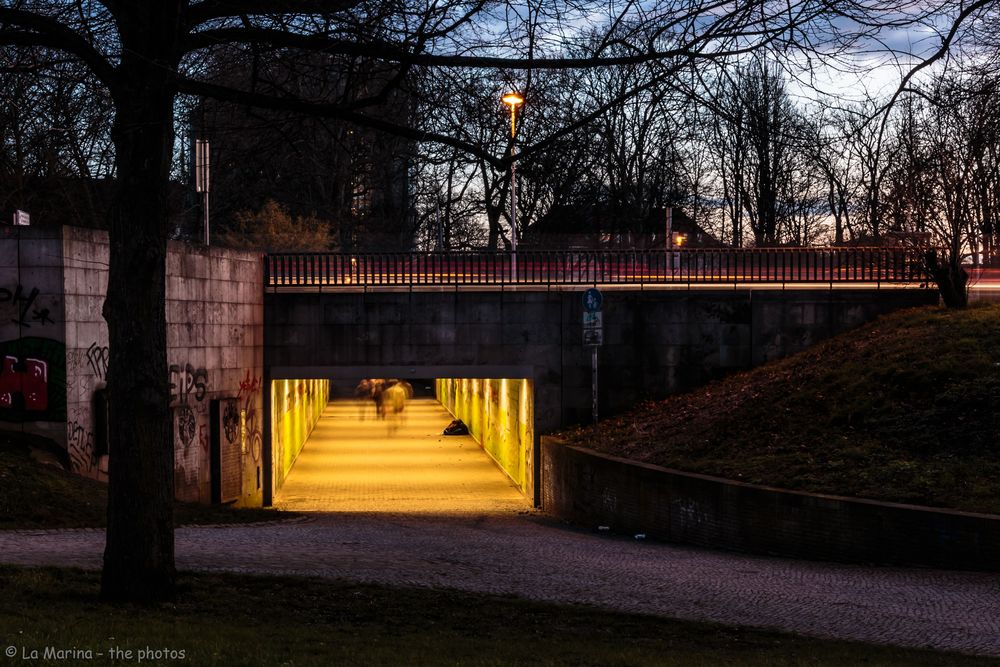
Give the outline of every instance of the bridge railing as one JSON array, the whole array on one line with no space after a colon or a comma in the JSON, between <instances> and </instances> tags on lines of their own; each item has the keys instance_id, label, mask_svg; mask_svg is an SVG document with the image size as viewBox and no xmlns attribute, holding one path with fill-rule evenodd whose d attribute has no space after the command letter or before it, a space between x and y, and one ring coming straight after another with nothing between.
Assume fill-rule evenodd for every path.
<instances>
[{"instance_id":1,"label":"bridge railing","mask_svg":"<svg viewBox=\"0 0 1000 667\"><path fill-rule=\"evenodd\" d=\"M696 249L689 248L672 250L612 251L571 251L461 252L347 254L343 253L297 253L265 255L266 284L272 287L357 287L451 285L665 284L868 283L910 283L927 281L923 259L927 248L800 248Z\"/></svg>"}]
</instances>

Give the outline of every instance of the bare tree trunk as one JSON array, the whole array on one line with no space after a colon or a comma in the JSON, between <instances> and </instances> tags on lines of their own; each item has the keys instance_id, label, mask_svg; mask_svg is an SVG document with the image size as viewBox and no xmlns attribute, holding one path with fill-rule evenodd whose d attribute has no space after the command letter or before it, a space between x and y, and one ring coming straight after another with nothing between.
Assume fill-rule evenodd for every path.
<instances>
[{"instance_id":1,"label":"bare tree trunk","mask_svg":"<svg viewBox=\"0 0 1000 667\"><path fill-rule=\"evenodd\" d=\"M928 272L937 285L942 298L946 306L950 308L965 308L968 304L968 293L967 286L969 275L961 265L961 255L954 247L943 263L935 251L929 251L925 259Z\"/></svg>"},{"instance_id":2,"label":"bare tree trunk","mask_svg":"<svg viewBox=\"0 0 1000 667\"><path fill-rule=\"evenodd\" d=\"M173 514L174 489L172 432L166 355L165 278L169 170L173 139L173 89L169 79L151 58L131 55L127 49L122 63L117 114L113 128L118 184L110 222L110 274L104 316L108 324L110 345L109 378L110 417L109 500L107 537L102 578L102 597L113 600L154 601L173 598L175 582Z\"/></svg>"}]
</instances>

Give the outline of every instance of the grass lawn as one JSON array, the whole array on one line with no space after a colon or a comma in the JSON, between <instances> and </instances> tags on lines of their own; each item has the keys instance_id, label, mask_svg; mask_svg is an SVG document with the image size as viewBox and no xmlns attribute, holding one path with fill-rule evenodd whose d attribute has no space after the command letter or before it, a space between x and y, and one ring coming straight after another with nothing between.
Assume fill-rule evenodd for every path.
<instances>
[{"instance_id":1,"label":"grass lawn","mask_svg":"<svg viewBox=\"0 0 1000 667\"><path fill-rule=\"evenodd\" d=\"M115 664L135 664L140 649L184 651L184 659L141 663L172 665L539 665L850 665L949 666L996 665L999 661L956 655L806 638L786 634L599 611L587 607L540 604L512 598L433 590L394 588L305 579L183 574L179 602L152 608L98 603L98 574L76 570L0 568L0 650L14 645L19 657L8 664L74 664L70 661L21 661L23 651L73 648L106 653L109 647L133 651L133 658ZM109 664L109 659L96 657L90 664Z\"/></svg>"},{"instance_id":2,"label":"grass lawn","mask_svg":"<svg viewBox=\"0 0 1000 667\"><path fill-rule=\"evenodd\" d=\"M102 527L106 525L107 489L105 484L68 473L55 465L39 462L31 457L31 445L40 446L40 440L20 433L0 431L0 529ZM226 506L211 506L177 502L175 509L176 524L205 524L271 520L296 516L290 513L261 509L236 509Z\"/></svg>"},{"instance_id":3,"label":"grass lawn","mask_svg":"<svg viewBox=\"0 0 1000 667\"><path fill-rule=\"evenodd\" d=\"M930 306L895 313L817 345L804 352L725 379L688 393L645 404L622 416L560 434L570 442L634 460L752 483L799 490L1000 514L1000 304L982 304L958 312Z\"/></svg>"}]
</instances>

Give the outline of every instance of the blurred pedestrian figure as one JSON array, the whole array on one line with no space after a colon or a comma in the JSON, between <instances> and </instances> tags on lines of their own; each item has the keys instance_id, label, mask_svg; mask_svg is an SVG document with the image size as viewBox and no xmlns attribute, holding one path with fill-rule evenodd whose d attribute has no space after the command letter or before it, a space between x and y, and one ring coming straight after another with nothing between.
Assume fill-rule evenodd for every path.
<instances>
[{"instance_id":1,"label":"blurred pedestrian figure","mask_svg":"<svg viewBox=\"0 0 1000 667\"><path fill-rule=\"evenodd\" d=\"M403 416L406 401L408 397L403 384L398 381L390 380L387 384L388 386L383 393L383 408L387 413L389 421L389 434L391 435L398 429Z\"/></svg>"},{"instance_id":2,"label":"blurred pedestrian figure","mask_svg":"<svg viewBox=\"0 0 1000 667\"><path fill-rule=\"evenodd\" d=\"M376 417L380 420L385 418L384 396L383 396L386 384L384 380L380 379L371 379L371 397L375 405Z\"/></svg>"},{"instance_id":3,"label":"blurred pedestrian figure","mask_svg":"<svg viewBox=\"0 0 1000 667\"><path fill-rule=\"evenodd\" d=\"M359 400L359 419L364 422L367 402L372 400L372 382L368 379L362 379L355 388L355 395Z\"/></svg>"}]
</instances>

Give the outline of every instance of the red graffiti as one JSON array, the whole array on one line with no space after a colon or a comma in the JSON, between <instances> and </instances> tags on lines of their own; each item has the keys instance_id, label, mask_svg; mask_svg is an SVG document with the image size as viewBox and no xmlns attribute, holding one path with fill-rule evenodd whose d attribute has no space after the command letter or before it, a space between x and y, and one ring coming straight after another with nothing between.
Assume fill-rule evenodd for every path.
<instances>
[{"instance_id":1,"label":"red graffiti","mask_svg":"<svg viewBox=\"0 0 1000 667\"><path fill-rule=\"evenodd\" d=\"M27 358L22 365L17 357L5 356L0 371L0 408L13 408L15 396L19 395L23 397L25 409L31 411L45 411L48 407L48 392L47 363L41 360Z\"/></svg>"},{"instance_id":2,"label":"red graffiti","mask_svg":"<svg viewBox=\"0 0 1000 667\"><path fill-rule=\"evenodd\" d=\"M261 384L261 379L252 377L248 369L245 379L240 382L240 387L238 397L242 397L245 395L248 397L260 390Z\"/></svg>"},{"instance_id":3,"label":"red graffiti","mask_svg":"<svg viewBox=\"0 0 1000 667\"><path fill-rule=\"evenodd\" d=\"M245 379L240 382L240 389L237 399L244 398L244 406L241 412L241 436L243 451L246 452L248 439L250 443L250 449L255 461L259 461L261 449L261 437L257 422L257 413L254 403L254 395L261 389L262 383L261 378L253 378L248 369Z\"/></svg>"}]
</instances>

